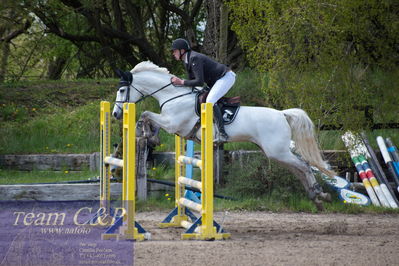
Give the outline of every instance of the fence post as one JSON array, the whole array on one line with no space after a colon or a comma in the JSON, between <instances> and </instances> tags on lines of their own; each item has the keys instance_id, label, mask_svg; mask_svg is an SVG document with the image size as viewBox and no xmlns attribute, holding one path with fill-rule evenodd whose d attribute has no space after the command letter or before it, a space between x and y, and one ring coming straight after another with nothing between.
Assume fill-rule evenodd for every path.
<instances>
[{"instance_id":1,"label":"fence post","mask_svg":"<svg viewBox=\"0 0 399 266\"><path fill-rule=\"evenodd\" d=\"M147 138L139 137L136 139L137 153L137 198L140 200L147 200L147 161L148 153L147 142Z\"/></svg>"}]
</instances>

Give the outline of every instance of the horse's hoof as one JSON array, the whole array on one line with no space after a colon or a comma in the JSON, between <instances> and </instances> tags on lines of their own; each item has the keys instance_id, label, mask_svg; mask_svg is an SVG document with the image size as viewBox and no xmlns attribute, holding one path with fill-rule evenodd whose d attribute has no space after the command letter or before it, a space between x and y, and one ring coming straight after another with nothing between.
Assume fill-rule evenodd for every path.
<instances>
[{"instance_id":1,"label":"horse's hoof","mask_svg":"<svg viewBox=\"0 0 399 266\"><path fill-rule=\"evenodd\" d=\"M321 198L321 200L328 202L332 202L331 194L329 193L322 192L317 196Z\"/></svg>"},{"instance_id":2,"label":"horse's hoof","mask_svg":"<svg viewBox=\"0 0 399 266\"><path fill-rule=\"evenodd\" d=\"M213 142L216 143L224 143L228 142L229 138L228 139L228 135L217 134L214 139Z\"/></svg>"},{"instance_id":3,"label":"horse's hoof","mask_svg":"<svg viewBox=\"0 0 399 266\"><path fill-rule=\"evenodd\" d=\"M154 146L152 147L159 146L161 143L159 136L153 136L149 138L149 145Z\"/></svg>"},{"instance_id":4,"label":"horse's hoof","mask_svg":"<svg viewBox=\"0 0 399 266\"><path fill-rule=\"evenodd\" d=\"M140 121L137 121L136 126L136 137L143 137L144 133L144 122L142 120L138 120Z\"/></svg>"},{"instance_id":5,"label":"horse's hoof","mask_svg":"<svg viewBox=\"0 0 399 266\"><path fill-rule=\"evenodd\" d=\"M323 205L323 201L317 198L315 200L314 198L314 203L316 207L319 212L323 212L325 209Z\"/></svg>"}]
</instances>

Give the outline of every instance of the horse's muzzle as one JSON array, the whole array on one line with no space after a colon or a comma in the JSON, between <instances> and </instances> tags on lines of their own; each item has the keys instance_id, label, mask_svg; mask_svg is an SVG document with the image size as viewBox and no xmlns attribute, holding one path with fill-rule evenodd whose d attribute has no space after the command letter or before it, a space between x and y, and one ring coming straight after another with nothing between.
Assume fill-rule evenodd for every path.
<instances>
[{"instance_id":1,"label":"horse's muzzle","mask_svg":"<svg viewBox=\"0 0 399 266\"><path fill-rule=\"evenodd\" d=\"M115 110L112 114L113 117L119 120L119 118L120 120L122 116L121 113L120 113L116 111Z\"/></svg>"}]
</instances>

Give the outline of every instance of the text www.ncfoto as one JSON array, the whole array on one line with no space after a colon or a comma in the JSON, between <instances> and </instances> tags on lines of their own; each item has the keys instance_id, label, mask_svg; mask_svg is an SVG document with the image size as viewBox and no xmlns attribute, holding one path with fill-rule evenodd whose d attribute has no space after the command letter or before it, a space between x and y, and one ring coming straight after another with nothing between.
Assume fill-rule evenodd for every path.
<instances>
[{"instance_id":1,"label":"text www.ncfoto","mask_svg":"<svg viewBox=\"0 0 399 266\"><path fill-rule=\"evenodd\" d=\"M76 227L65 228L59 227L55 227L41 228L41 233L44 234L60 234L58 235L67 234L88 234L92 231L91 230L90 228L76 226Z\"/></svg>"}]
</instances>

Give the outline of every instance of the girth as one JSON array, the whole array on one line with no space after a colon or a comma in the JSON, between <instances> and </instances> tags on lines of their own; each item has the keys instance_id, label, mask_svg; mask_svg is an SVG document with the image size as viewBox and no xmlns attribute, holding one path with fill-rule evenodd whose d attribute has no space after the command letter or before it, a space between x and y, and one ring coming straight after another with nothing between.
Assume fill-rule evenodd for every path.
<instances>
[{"instance_id":1,"label":"girth","mask_svg":"<svg viewBox=\"0 0 399 266\"><path fill-rule=\"evenodd\" d=\"M240 96L237 96L233 97L222 97L222 98L218 100L217 105L218 104L222 112L223 120L225 125L231 124L234 120L239 110L240 106ZM204 88L203 90L199 91L196 95L196 99L195 110L196 114L200 117L201 104L206 102L206 99L209 93L210 89L208 88Z\"/></svg>"}]
</instances>

